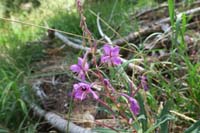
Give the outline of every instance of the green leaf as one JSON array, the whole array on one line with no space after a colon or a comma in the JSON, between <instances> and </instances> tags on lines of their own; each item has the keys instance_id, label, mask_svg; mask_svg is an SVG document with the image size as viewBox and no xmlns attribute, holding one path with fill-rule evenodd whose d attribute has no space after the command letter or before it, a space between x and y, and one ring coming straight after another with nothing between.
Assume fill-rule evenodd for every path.
<instances>
[{"instance_id":1,"label":"green leaf","mask_svg":"<svg viewBox=\"0 0 200 133\"><path fill-rule=\"evenodd\" d=\"M198 121L192 125L187 129L186 129L184 133L200 133L200 120Z\"/></svg>"},{"instance_id":2,"label":"green leaf","mask_svg":"<svg viewBox=\"0 0 200 133\"><path fill-rule=\"evenodd\" d=\"M97 127L99 128L95 128L93 131L95 132L102 133L115 133L117 132L113 130L108 128L103 128ZM121 130L120 132L125 133L126 131Z\"/></svg>"},{"instance_id":3,"label":"green leaf","mask_svg":"<svg viewBox=\"0 0 200 133\"><path fill-rule=\"evenodd\" d=\"M174 0L168 0L168 10L169 8L170 21L173 28L174 25L174 15L175 17L174 10Z\"/></svg>"},{"instance_id":4,"label":"green leaf","mask_svg":"<svg viewBox=\"0 0 200 133\"><path fill-rule=\"evenodd\" d=\"M171 103L172 102L168 101L167 102L164 106L163 110L162 110L160 115L159 118L160 119L164 117L164 116L168 114L169 111L171 106L170 107ZM160 132L163 133L168 133L168 121L164 122L164 123L160 125Z\"/></svg>"},{"instance_id":5,"label":"green leaf","mask_svg":"<svg viewBox=\"0 0 200 133\"><path fill-rule=\"evenodd\" d=\"M18 99L19 102L21 106L23 112L27 115L28 115L28 112L27 107L25 103L22 99Z\"/></svg>"},{"instance_id":6,"label":"green leaf","mask_svg":"<svg viewBox=\"0 0 200 133\"><path fill-rule=\"evenodd\" d=\"M182 14L181 18L182 16L182 27L181 28L183 36L184 35L186 30L187 20L186 15L184 14Z\"/></svg>"},{"instance_id":7,"label":"green leaf","mask_svg":"<svg viewBox=\"0 0 200 133\"><path fill-rule=\"evenodd\" d=\"M150 133L157 128L168 121L171 120L176 119L171 115L168 114L162 117L160 118L162 119L157 119L157 123L155 124L144 133Z\"/></svg>"},{"instance_id":8,"label":"green leaf","mask_svg":"<svg viewBox=\"0 0 200 133\"><path fill-rule=\"evenodd\" d=\"M145 111L144 103L143 99L140 93L138 93L138 100L140 107L140 114L144 115L144 119L140 119L138 120L142 123L142 127L143 131L146 131L148 127L148 123L146 117L147 119L146 109Z\"/></svg>"},{"instance_id":9,"label":"green leaf","mask_svg":"<svg viewBox=\"0 0 200 133\"><path fill-rule=\"evenodd\" d=\"M0 133L9 133L9 131L5 129L1 129L0 127Z\"/></svg>"}]
</instances>

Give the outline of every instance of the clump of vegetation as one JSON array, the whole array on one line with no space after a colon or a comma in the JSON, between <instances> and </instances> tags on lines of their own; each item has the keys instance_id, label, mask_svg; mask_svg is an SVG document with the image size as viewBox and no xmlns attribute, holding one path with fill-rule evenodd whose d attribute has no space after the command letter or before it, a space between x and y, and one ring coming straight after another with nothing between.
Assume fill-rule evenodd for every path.
<instances>
[{"instance_id":1,"label":"clump of vegetation","mask_svg":"<svg viewBox=\"0 0 200 133\"><path fill-rule=\"evenodd\" d=\"M181 14L175 13L175 8L183 12L185 8L191 10L197 6L199 2L185 1L187 5L173 2L172 0L168 0L168 6L164 5L157 5L156 1L112 0L108 3L106 0L98 1L85 0L84 5L70 1L59 0L55 1L49 0L41 1L25 0L15 0L11 2L8 0L0 1L5 8L3 15L7 17L0 20L0 32L5 34L0 35L0 127L0 132L36 132L40 121L30 118L28 103L24 100L27 98L34 99L30 91L31 87L27 83L27 79L34 75L32 63L46 59L46 53L54 56L54 52L49 52L49 47L53 48L61 44L60 40L52 39L54 41L53 45L45 43L49 41L44 34L46 29L53 28L66 34L71 40L76 39L77 45L83 45L91 50L78 52L71 50L74 52L72 57L78 57L78 63L71 66L71 71L75 73L80 82L74 83L72 93L70 93L75 102L83 102L87 99L91 99L100 104L96 110L106 112L107 117L112 118L120 124L125 126L118 127L105 125L96 121L96 131L124 131L151 132L156 131L165 132L179 130L188 132L199 131L199 115L198 110L200 106L199 95L200 78L199 49L199 34L195 30L199 28L198 21L199 17L198 12L194 14L190 11L189 16L186 11ZM27 10L23 7L31 3L33 4ZM19 20L18 23L12 22L13 18ZM159 8L152 9L156 4ZM160 22L167 18L164 23ZM70 51L67 46L66 52ZM155 25L159 22L162 25ZM141 10L145 8L150 8L146 10ZM155 13L157 10L162 12Z\"/></svg>"}]
</instances>

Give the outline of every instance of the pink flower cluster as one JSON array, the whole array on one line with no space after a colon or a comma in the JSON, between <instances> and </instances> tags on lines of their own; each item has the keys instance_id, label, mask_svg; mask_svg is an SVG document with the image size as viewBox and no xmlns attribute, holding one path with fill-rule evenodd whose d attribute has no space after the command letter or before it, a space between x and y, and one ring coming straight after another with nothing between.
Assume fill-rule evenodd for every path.
<instances>
[{"instance_id":1,"label":"pink flower cluster","mask_svg":"<svg viewBox=\"0 0 200 133\"><path fill-rule=\"evenodd\" d=\"M89 70L89 65L86 60L86 57L82 58L80 57L78 58L78 62L77 64L73 64L70 68L72 72L76 73L78 77L82 79L82 82L73 85L73 96L75 99L82 100L86 99L89 94L91 94L92 95L94 99L99 99L99 97L92 88L92 84L85 83L85 79L87 74ZM101 57L101 63L103 64L107 63L110 66L116 66L121 64L122 62L120 58L119 51L120 53L120 48L117 46L114 47L108 44L105 44L103 47L103 54ZM130 104L130 110L135 114L133 115L138 115L139 113L140 108L138 103L137 100L125 94L122 94L122 96L126 97ZM103 83L106 87L110 88L113 93L115 92L114 88L113 88L108 79L104 79L103 82Z\"/></svg>"}]
</instances>

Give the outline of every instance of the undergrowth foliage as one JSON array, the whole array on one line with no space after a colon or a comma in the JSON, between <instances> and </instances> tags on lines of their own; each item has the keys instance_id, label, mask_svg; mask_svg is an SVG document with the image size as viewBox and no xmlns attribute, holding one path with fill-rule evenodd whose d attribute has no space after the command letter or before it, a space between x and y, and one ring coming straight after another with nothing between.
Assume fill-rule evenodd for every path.
<instances>
[{"instance_id":1,"label":"undergrowth foliage","mask_svg":"<svg viewBox=\"0 0 200 133\"><path fill-rule=\"evenodd\" d=\"M108 73L106 68L109 68L109 71L113 71L117 75L122 73L118 73L118 69L121 69L122 61L119 54L120 50L119 46L112 46L112 44L107 43L103 46L102 50L97 52L97 45L93 38L91 33L87 27L86 20L83 14L83 10L81 0L76 1L78 11L81 17L80 26L83 31L83 38L87 38L88 42L90 46L90 50L85 53L83 57L78 57L78 63L71 66L70 68L72 72L76 73L78 77L82 80L80 83L74 84L72 95L75 100L84 100L87 98L92 98L101 104L112 114L113 118L117 119L122 118L125 120L127 125L133 125L139 118L135 118L140 114L140 106L135 96L137 95L139 87L138 89L134 89L131 82L128 82L128 87L129 85L131 91L124 89L118 89L114 87L110 81ZM148 90L147 80L145 76L141 76L141 88L144 88L144 92ZM92 57L89 61L88 58L89 54L92 54ZM133 127L140 127L139 122ZM88 62L92 62L93 66L89 66ZM96 88L96 86L101 86L101 88ZM113 110L113 106L115 106L116 110ZM85 80L90 80L90 83L89 83ZM89 95L92 94L92 97Z\"/></svg>"},{"instance_id":2,"label":"undergrowth foliage","mask_svg":"<svg viewBox=\"0 0 200 133\"><path fill-rule=\"evenodd\" d=\"M186 26L189 19L184 13L182 16L176 16L174 4L174 0L168 0L170 18L172 33L172 47L169 52L170 56L167 60L162 62L158 61L151 64L141 63L148 71L133 78L133 81L128 80L126 73L123 70L129 63L122 63L119 52L123 50L122 47L114 46L110 42L105 44L99 48L99 42L93 38L100 38L96 24L94 12L99 12L97 7L101 8L101 14L104 18L101 20L108 20L108 24L102 25L105 33L115 39L112 28L107 25L112 25L113 28L123 36L126 35L132 31L136 31L139 27L137 23L131 24L128 23L129 16L125 10L129 10L134 11L131 5L132 0L114 0L108 4L107 1L96 1L98 4L91 5L91 10L84 10L80 0L76 1L77 8L81 19L80 28L78 27L79 19L77 14L73 11L66 13L66 7L54 6L58 3L63 6L66 1L61 0L57 1L41 1L40 10L31 9L32 14L24 12L18 16L24 21L31 22L38 25L45 20L51 27L72 33L83 35L83 45L87 47L88 43L91 49L82 55L84 56L78 58L77 64L72 65L70 69L79 77L81 82L74 84L72 94L74 100L84 101L86 99L94 100L103 105L98 108L104 111L114 118L118 123L118 120L128 126L130 132L134 131L141 132L159 132L166 133L177 124L183 128L190 127L184 132L188 133L193 132L198 132L200 123L199 119L200 97L200 78L199 74L200 62L193 63L187 53L187 45L184 38L186 33ZM1 46L0 75L0 132L14 132L16 129L19 133L24 132L35 132L38 123L34 124L28 119L28 109L23 99L27 95L25 92L26 85L24 85L25 76L30 76L31 72L30 63L34 60L40 60L43 54L41 46L34 50L30 47L23 47L25 41L32 41L40 36L38 34L43 33L42 30L38 30L14 23L9 24L0 22L0 29L5 34L1 34L0 41L5 47ZM4 0L1 2L7 2L10 15L13 15L13 13L18 7L11 12L9 8L15 3L10 0ZM133 57L143 57L143 48L138 48L138 52ZM175 71L184 69L183 77L180 77ZM165 80L164 74L169 74L171 81ZM146 0L141 0L139 5L146 5ZM120 132L124 128L110 128ZM163 70L155 69L161 65L169 68L162 67ZM85 0L85 8L90 1ZM108 131L107 129L101 129L102 133ZM109 127L99 123L95 123L104 127ZM13 0L21 3L23 0ZM137 6L136 10L144 6ZM191 3L192 0L185 0ZM3 52L8 51L8 55ZM179 117L175 119L174 115ZM32 0L24 0L27 1L34 1ZM130 4L125 3L130 1ZM123 8L119 8L123 5ZM125 128L123 131L127 131Z\"/></svg>"},{"instance_id":3,"label":"undergrowth foliage","mask_svg":"<svg viewBox=\"0 0 200 133\"><path fill-rule=\"evenodd\" d=\"M154 105L156 102L152 95L149 92L149 87L147 75L148 72L138 75L137 87L128 77L124 70L123 70L126 63L123 63L122 58L120 58L120 47L116 46L113 46L112 42L109 41L102 46L97 48L98 42L93 36L87 26L86 19L87 19L84 15L83 7L81 1L82 0L76 0L77 7L80 17L80 26L83 32L83 38L85 38L83 45L89 44L90 50L86 51L83 56L78 58L78 63L71 66L71 71L73 72L80 78L81 82L74 84L73 89L72 96L74 100L78 100L82 101L86 99L94 99L105 107L106 109L115 120L123 121L129 127L128 130L133 131L149 133L157 130L163 133L169 132L170 128L169 122L176 120L172 113L174 113L179 116L186 117L170 109L176 107L171 99L164 100L164 102L159 102L160 105ZM175 57L175 53L174 49L178 49L178 51L183 60L188 66L189 68L193 65L191 63L183 51L185 51L184 37L186 25L186 17L184 13L179 19L180 15L175 21L176 16L174 6L174 0L168 0L170 20L172 29L172 36L171 40L172 44L170 60L174 66L177 64ZM166 90L161 89L158 91L166 91L170 98L173 97L169 95L177 95L178 98L180 98L179 93L176 92L172 94L173 89L175 85L174 81L175 77L174 73L170 73L171 79L170 84L160 83L162 87L166 87ZM190 128L186 130L186 132L196 130L198 124L194 123ZM190 94L194 96L192 99L195 101L196 94L190 90ZM122 129L116 129L113 127L110 129L117 131ZM157 77L162 76L158 73ZM92 59L88 57L92 55ZM180 45L177 43L180 42ZM103 126L107 127L106 125Z\"/></svg>"}]
</instances>

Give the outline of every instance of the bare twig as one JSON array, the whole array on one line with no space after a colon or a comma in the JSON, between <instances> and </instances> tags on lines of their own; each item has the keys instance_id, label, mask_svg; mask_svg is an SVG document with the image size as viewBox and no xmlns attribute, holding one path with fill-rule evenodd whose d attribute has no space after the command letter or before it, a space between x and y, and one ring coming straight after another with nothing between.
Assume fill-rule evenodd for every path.
<instances>
[{"instance_id":1,"label":"bare twig","mask_svg":"<svg viewBox=\"0 0 200 133\"><path fill-rule=\"evenodd\" d=\"M110 44L112 44L112 42L110 38L105 34L103 33L100 23L99 14L97 14L97 24L98 30L101 36Z\"/></svg>"},{"instance_id":2,"label":"bare twig","mask_svg":"<svg viewBox=\"0 0 200 133\"><path fill-rule=\"evenodd\" d=\"M195 123L197 120L194 119L187 116L183 114L181 114L175 111L171 110L170 109L170 113L172 113L186 120L191 121Z\"/></svg>"},{"instance_id":3,"label":"bare twig","mask_svg":"<svg viewBox=\"0 0 200 133\"><path fill-rule=\"evenodd\" d=\"M37 80L39 81L34 82L32 86L32 88L36 94L37 98L38 97L43 101L48 98L47 96L41 88L42 87L40 87L42 83L40 82L42 81Z\"/></svg>"},{"instance_id":4,"label":"bare twig","mask_svg":"<svg viewBox=\"0 0 200 133\"><path fill-rule=\"evenodd\" d=\"M75 44L75 43L71 41L66 37L58 32L55 32L55 36L61 40L66 44L71 47L73 47L73 48L82 50L86 51L90 50L90 48L82 46L82 45Z\"/></svg>"}]
</instances>

